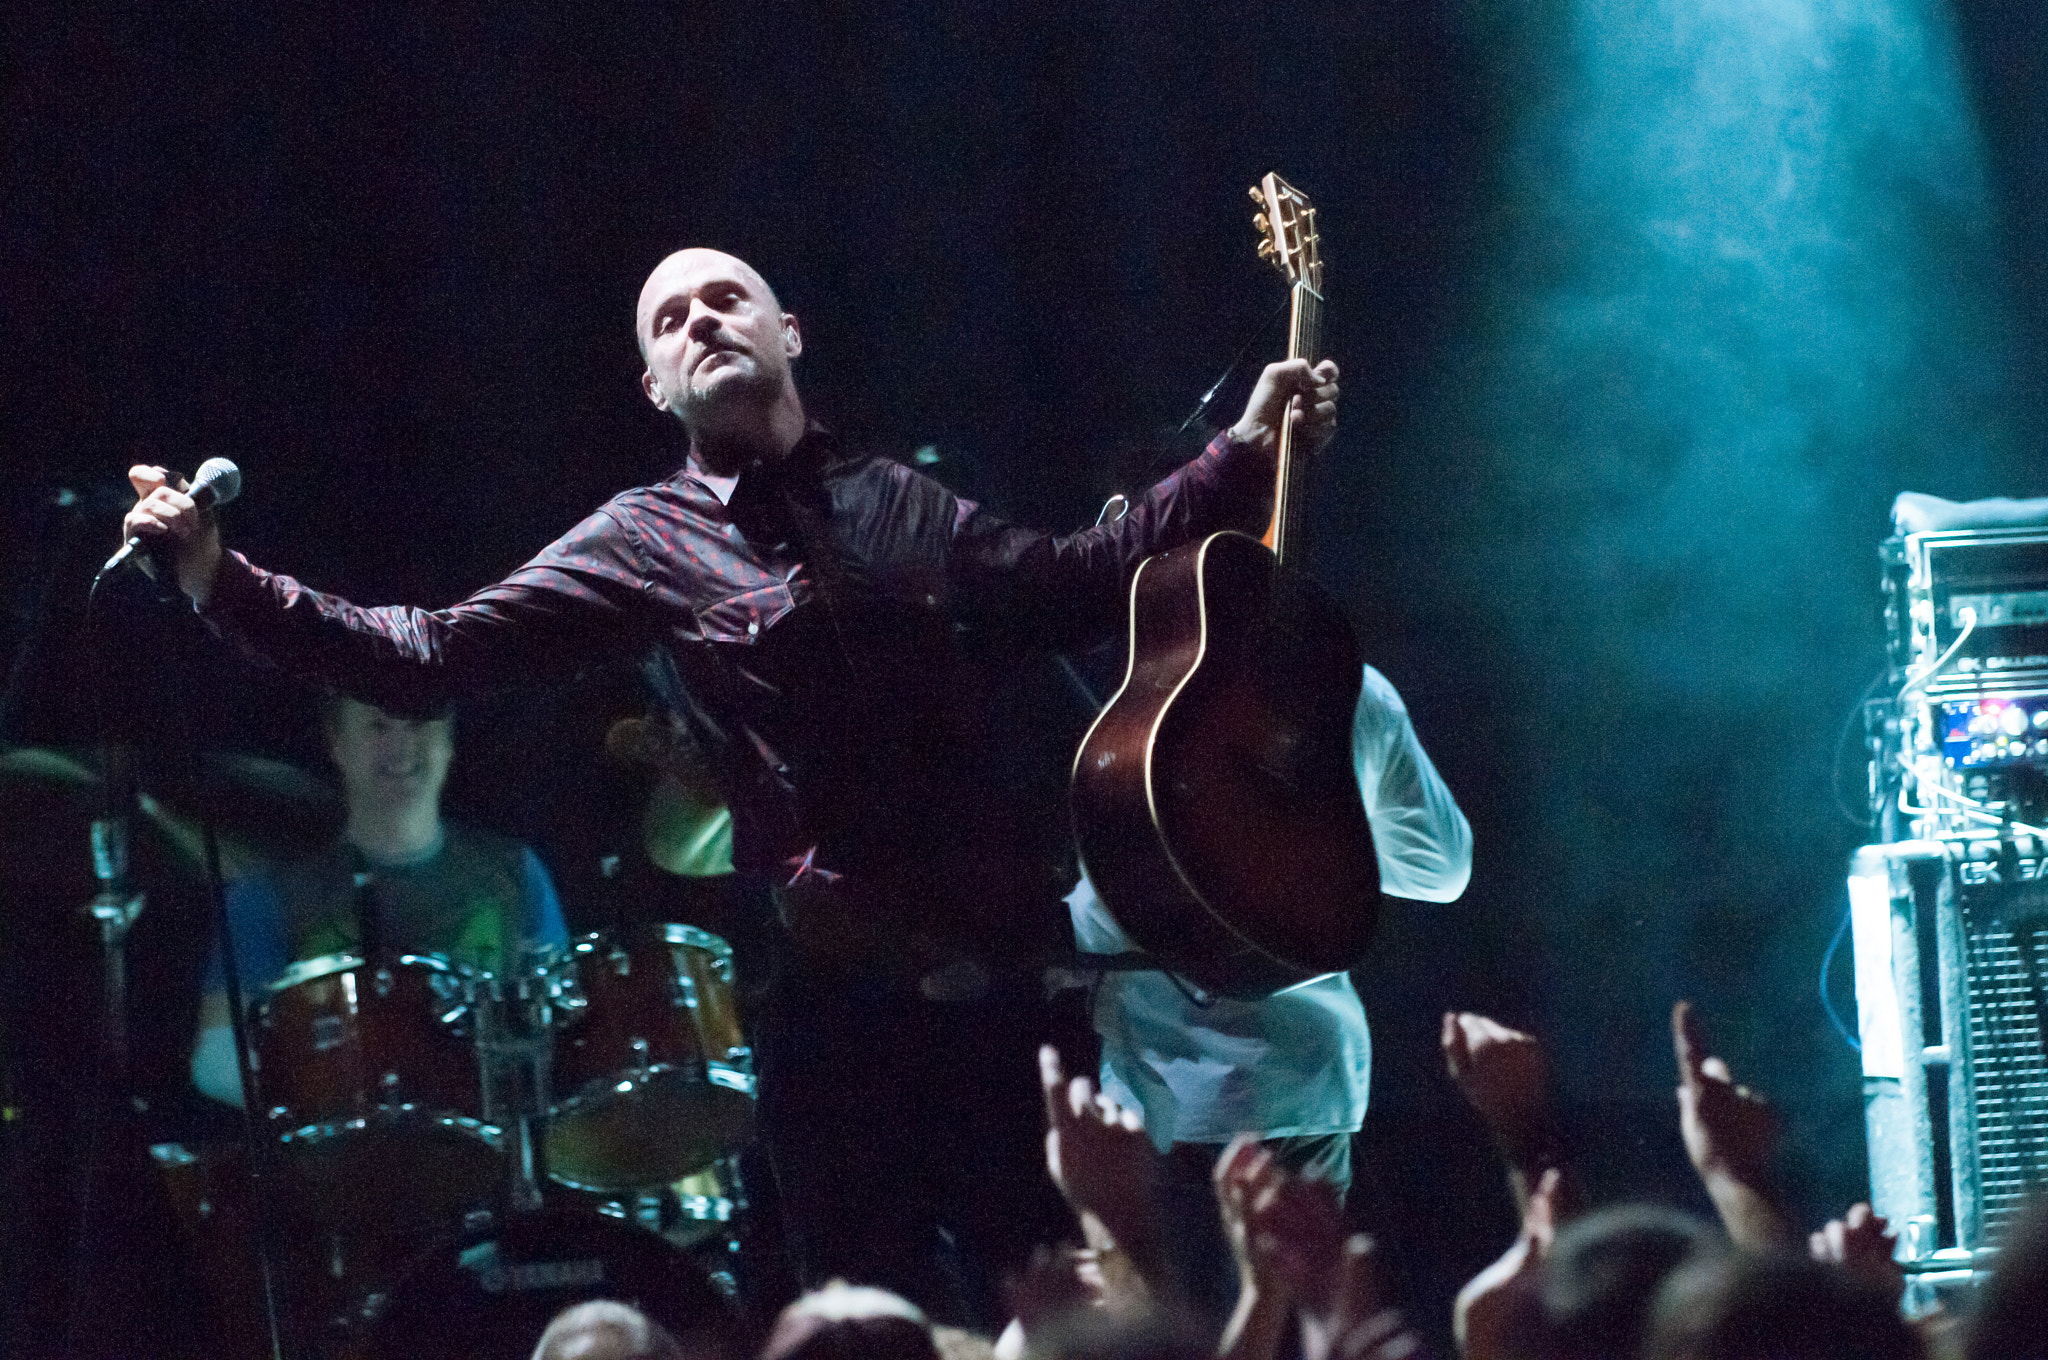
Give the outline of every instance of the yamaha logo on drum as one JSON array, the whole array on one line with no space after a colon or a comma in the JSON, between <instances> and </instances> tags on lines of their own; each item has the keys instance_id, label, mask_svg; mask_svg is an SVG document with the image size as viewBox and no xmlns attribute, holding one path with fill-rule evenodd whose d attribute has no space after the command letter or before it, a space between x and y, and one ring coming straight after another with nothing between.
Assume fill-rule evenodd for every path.
<instances>
[{"instance_id":1,"label":"yamaha logo on drum","mask_svg":"<svg viewBox=\"0 0 2048 1360\"><path fill-rule=\"evenodd\" d=\"M602 1284L605 1279L605 1263L596 1257L572 1260L532 1262L489 1266L477 1272L478 1282L485 1291L492 1294L549 1290L586 1288Z\"/></svg>"}]
</instances>

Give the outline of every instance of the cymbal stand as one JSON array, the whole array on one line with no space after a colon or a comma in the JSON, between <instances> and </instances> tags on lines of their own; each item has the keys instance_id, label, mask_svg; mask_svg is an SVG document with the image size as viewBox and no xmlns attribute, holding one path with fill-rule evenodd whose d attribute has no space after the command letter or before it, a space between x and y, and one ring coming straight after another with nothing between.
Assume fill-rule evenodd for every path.
<instances>
[{"instance_id":1,"label":"cymbal stand","mask_svg":"<svg viewBox=\"0 0 2048 1360\"><path fill-rule=\"evenodd\" d=\"M130 1056L127 1026L127 976L125 946L127 935L145 907L145 893L128 885L129 825L126 815L110 815L93 820L90 833L95 876L101 888L85 908L99 928L102 951L103 998L102 1037L108 1082L115 1091L125 1088Z\"/></svg>"}]
</instances>

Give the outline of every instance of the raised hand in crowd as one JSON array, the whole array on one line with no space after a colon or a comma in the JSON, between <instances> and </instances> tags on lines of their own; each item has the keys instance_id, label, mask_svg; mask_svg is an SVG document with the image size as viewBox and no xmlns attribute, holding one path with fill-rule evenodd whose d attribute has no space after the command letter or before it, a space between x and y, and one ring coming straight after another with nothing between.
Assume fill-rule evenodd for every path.
<instances>
[{"instance_id":1,"label":"raised hand in crowd","mask_svg":"<svg viewBox=\"0 0 2048 1360\"><path fill-rule=\"evenodd\" d=\"M1894 1255L1897 1238L1884 1217L1875 1213L1869 1204L1860 1202L1852 1206L1843 1217L1832 1221L1809 1236L1809 1252L1816 1261L1840 1265L1845 1271L1885 1291L1896 1305L1904 1291L1905 1273Z\"/></svg>"},{"instance_id":2,"label":"raised hand in crowd","mask_svg":"<svg viewBox=\"0 0 2048 1360\"><path fill-rule=\"evenodd\" d=\"M1079 1219L1088 1245L1097 1255L1110 1294L1138 1284L1155 1296L1172 1295L1174 1287L1154 1191L1157 1157L1137 1111L1123 1109L1084 1076L1066 1078L1058 1051L1047 1045L1040 1050L1040 1067L1047 1119L1046 1147L1048 1172Z\"/></svg>"},{"instance_id":3,"label":"raised hand in crowd","mask_svg":"<svg viewBox=\"0 0 2048 1360\"><path fill-rule=\"evenodd\" d=\"M1267 1204L1285 1177L1271 1151L1261 1147L1255 1135L1243 1134L1232 1141L1216 1161L1214 1178L1224 1234L1238 1265L1239 1298L1217 1348L1223 1360L1266 1360L1275 1354L1294 1315L1295 1293L1291 1278L1270 1251L1253 1249L1251 1223L1254 1204Z\"/></svg>"},{"instance_id":4,"label":"raised hand in crowd","mask_svg":"<svg viewBox=\"0 0 2048 1360\"><path fill-rule=\"evenodd\" d=\"M1689 1157L1733 1242L1751 1251L1792 1246L1796 1240L1788 1218L1770 1187L1770 1167L1778 1139L1778 1119L1764 1097L1735 1082L1725 1060L1708 1054L1706 1040L1689 1002L1679 1001L1672 1011L1672 1032L1680 1080L1678 1091L1682 1134Z\"/></svg>"},{"instance_id":5,"label":"raised hand in crowd","mask_svg":"<svg viewBox=\"0 0 2048 1360\"><path fill-rule=\"evenodd\" d=\"M1445 1013L1442 1024L1441 1045L1448 1072L1469 1104L1484 1120L1506 1160L1518 1210L1526 1217L1533 1188L1548 1169L1563 1167L1562 1137L1550 1086L1547 1056L1535 1036L1509 1028L1486 1016L1470 1013Z\"/></svg>"},{"instance_id":6,"label":"raised hand in crowd","mask_svg":"<svg viewBox=\"0 0 2048 1360\"><path fill-rule=\"evenodd\" d=\"M1004 1296L1013 1318L994 1346L994 1360L1019 1360L1026 1355L1044 1355L1049 1350L1043 1339L1047 1331L1078 1310L1108 1306L1109 1299L1094 1251L1040 1245L1025 1268L1005 1282Z\"/></svg>"},{"instance_id":7,"label":"raised hand in crowd","mask_svg":"<svg viewBox=\"0 0 2048 1360\"><path fill-rule=\"evenodd\" d=\"M1532 1189L1523 1211L1522 1229L1507 1251L1473 1278L1460 1290L1453 1305L1453 1335L1465 1360L1494 1360L1519 1353L1514 1343L1533 1312L1537 1280L1555 1241L1563 1172L1554 1166L1543 1173Z\"/></svg>"},{"instance_id":8,"label":"raised hand in crowd","mask_svg":"<svg viewBox=\"0 0 2048 1360\"><path fill-rule=\"evenodd\" d=\"M1218 1353L1227 1360L1268 1360L1278 1351L1289 1317L1300 1316L1303 1360L1394 1360L1414 1353L1419 1345L1385 1301L1373 1264L1371 1240L1361 1235L1345 1237L1337 1192L1325 1182L1292 1174L1248 1134L1231 1142L1217 1163L1216 1182L1226 1235L1239 1262L1241 1285L1240 1303L1225 1331Z\"/></svg>"},{"instance_id":9,"label":"raised hand in crowd","mask_svg":"<svg viewBox=\"0 0 2048 1360\"><path fill-rule=\"evenodd\" d=\"M1407 1360L1424 1354L1420 1341L1407 1326L1397 1310L1384 1304L1385 1293L1378 1276L1375 1244L1366 1234L1354 1234L1344 1241L1326 1306L1302 1306L1302 1360Z\"/></svg>"}]
</instances>

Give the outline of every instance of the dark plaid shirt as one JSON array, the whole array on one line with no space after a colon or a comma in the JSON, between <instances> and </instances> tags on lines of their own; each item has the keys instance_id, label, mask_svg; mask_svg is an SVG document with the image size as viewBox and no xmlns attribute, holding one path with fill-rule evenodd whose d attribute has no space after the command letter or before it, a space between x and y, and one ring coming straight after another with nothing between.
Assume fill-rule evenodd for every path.
<instances>
[{"instance_id":1,"label":"dark plaid shirt","mask_svg":"<svg viewBox=\"0 0 2048 1360\"><path fill-rule=\"evenodd\" d=\"M790 884L850 880L894 898L974 897L972 916L1001 919L1015 893L1058 906L983 762L992 741L985 696L990 680L1024 648L1093 642L1115 626L1129 574L1141 557L1221 528L1257 529L1270 493L1270 462L1222 435L1203 454L1156 485L1117 522L1062 536L1016 528L891 459L845 452L815 426L784 462L745 470L727 504L688 466L664 483L623 492L511 575L448 609L362 608L227 555L205 614L219 630L259 658L394 707L525 678L567 678L604 656L653 657L679 684L673 699L715 765L734 812L734 863Z\"/></svg>"}]
</instances>

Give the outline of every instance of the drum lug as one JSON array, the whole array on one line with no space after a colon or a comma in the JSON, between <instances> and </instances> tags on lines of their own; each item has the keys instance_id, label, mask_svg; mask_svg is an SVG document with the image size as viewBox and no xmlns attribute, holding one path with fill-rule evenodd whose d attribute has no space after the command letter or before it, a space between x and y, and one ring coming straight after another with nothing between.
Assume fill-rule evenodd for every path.
<instances>
[{"instance_id":1,"label":"drum lug","mask_svg":"<svg viewBox=\"0 0 2048 1360\"><path fill-rule=\"evenodd\" d=\"M643 1078L649 1069L651 1046L645 1038L635 1036L630 1041L630 1047L634 1057L634 1071Z\"/></svg>"},{"instance_id":2,"label":"drum lug","mask_svg":"<svg viewBox=\"0 0 2048 1360\"><path fill-rule=\"evenodd\" d=\"M675 1004L693 1010L699 1007L699 999L696 981L688 972L679 970L675 976L676 995Z\"/></svg>"},{"instance_id":3,"label":"drum lug","mask_svg":"<svg viewBox=\"0 0 2048 1360\"><path fill-rule=\"evenodd\" d=\"M394 1071L388 1071L382 1074L379 1084L382 1092L388 1097L396 1096L400 1083L400 1078L398 1073Z\"/></svg>"},{"instance_id":4,"label":"drum lug","mask_svg":"<svg viewBox=\"0 0 2048 1360\"><path fill-rule=\"evenodd\" d=\"M621 948L614 948L609 955L609 960L616 974L621 977L630 976L631 957L629 952Z\"/></svg>"},{"instance_id":5,"label":"drum lug","mask_svg":"<svg viewBox=\"0 0 2048 1360\"><path fill-rule=\"evenodd\" d=\"M378 968L373 977L373 985L377 996L381 998L389 996L394 984L394 977L388 968Z\"/></svg>"}]
</instances>

